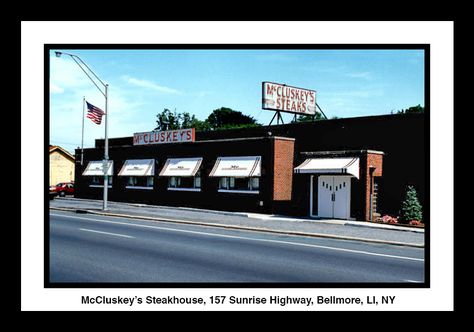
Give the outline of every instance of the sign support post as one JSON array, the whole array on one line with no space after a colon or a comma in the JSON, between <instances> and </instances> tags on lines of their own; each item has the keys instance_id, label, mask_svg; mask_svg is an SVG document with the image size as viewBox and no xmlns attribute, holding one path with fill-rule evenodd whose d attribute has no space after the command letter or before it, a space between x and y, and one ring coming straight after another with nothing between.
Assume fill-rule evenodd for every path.
<instances>
[{"instance_id":1,"label":"sign support post","mask_svg":"<svg viewBox=\"0 0 474 332\"><path fill-rule=\"evenodd\" d=\"M275 118L276 116L277 120L277 125L280 124L280 120L282 124L284 124L283 119L280 112L278 111L276 111L269 124L270 126Z\"/></svg>"},{"instance_id":2,"label":"sign support post","mask_svg":"<svg viewBox=\"0 0 474 332\"><path fill-rule=\"evenodd\" d=\"M322 110L318 104L316 103L317 108L319 109L321 113L325 118L325 119L329 119L327 117Z\"/></svg>"}]
</instances>

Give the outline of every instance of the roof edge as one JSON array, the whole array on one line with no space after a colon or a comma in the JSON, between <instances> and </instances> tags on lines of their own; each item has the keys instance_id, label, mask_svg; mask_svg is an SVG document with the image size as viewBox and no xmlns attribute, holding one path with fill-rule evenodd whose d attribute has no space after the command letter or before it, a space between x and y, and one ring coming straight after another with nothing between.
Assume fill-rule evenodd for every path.
<instances>
[{"instance_id":1,"label":"roof edge","mask_svg":"<svg viewBox=\"0 0 474 332\"><path fill-rule=\"evenodd\" d=\"M57 150L58 150L64 154L69 158L74 161L75 159L75 157L73 155L63 148L59 146L50 146L49 153L51 153Z\"/></svg>"},{"instance_id":2,"label":"roof edge","mask_svg":"<svg viewBox=\"0 0 474 332\"><path fill-rule=\"evenodd\" d=\"M332 157L341 156L350 156L368 154L378 154L382 155L386 154L382 151L372 150L340 150L336 151L310 151L300 152L300 155L308 157L313 156L334 156Z\"/></svg>"}]
</instances>

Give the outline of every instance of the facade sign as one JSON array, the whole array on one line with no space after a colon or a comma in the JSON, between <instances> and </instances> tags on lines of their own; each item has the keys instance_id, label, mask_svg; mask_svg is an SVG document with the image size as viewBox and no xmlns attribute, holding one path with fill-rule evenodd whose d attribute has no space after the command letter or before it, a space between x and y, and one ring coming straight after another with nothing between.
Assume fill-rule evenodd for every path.
<instances>
[{"instance_id":1,"label":"facade sign","mask_svg":"<svg viewBox=\"0 0 474 332\"><path fill-rule=\"evenodd\" d=\"M149 132L135 133L133 139L133 145L138 145L161 144L171 143L190 142L195 142L195 128L190 129L183 129L164 131L153 131Z\"/></svg>"},{"instance_id":2,"label":"facade sign","mask_svg":"<svg viewBox=\"0 0 474 332\"><path fill-rule=\"evenodd\" d=\"M316 91L289 86L283 84L268 82L262 82L262 108L264 109L291 113L313 115L316 113Z\"/></svg>"}]
</instances>

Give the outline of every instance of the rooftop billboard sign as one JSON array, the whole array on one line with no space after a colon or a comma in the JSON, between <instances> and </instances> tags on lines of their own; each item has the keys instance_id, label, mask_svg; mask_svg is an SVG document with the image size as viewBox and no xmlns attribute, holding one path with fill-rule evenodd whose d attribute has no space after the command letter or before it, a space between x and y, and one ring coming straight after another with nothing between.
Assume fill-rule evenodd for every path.
<instances>
[{"instance_id":1,"label":"rooftop billboard sign","mask_svg":"<svg viewBox=\"0 0 474 332\"><path fill-rule=\"evenodd\" d=\"M262 109L291 113L312 115L316 114L316 91L290 86L283 84L268 82L262 82Z\"/></svg>"}]
</instances>

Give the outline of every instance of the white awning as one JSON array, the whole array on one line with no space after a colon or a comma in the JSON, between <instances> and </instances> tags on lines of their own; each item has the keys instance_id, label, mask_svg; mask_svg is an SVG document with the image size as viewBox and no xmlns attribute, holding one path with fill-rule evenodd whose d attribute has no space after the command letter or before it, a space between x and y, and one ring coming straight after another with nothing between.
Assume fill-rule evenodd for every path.
<instances>
[{"instance_id":1,"label":"white awning","mask_svg":"<svg viewBox=\"0 0 474 332\"><path fill-rule=\"evenodd\" d=\"M261 174L261 156L241 156L237 157L219 157L216 162L209 176L212 177L259 177Z\"/></svg>"},{"instance_id":2,"label":"white awning","mask_svg":"<svg viewBox=\"0 0 474 332\"><path fill-rule=\"evenodd\" d=\"M133 160L126 160L126 161L117 176L153 176L154 172L155 160L153 159L135 159Z\"/></svg>"},{"instance_id":3,"label":"white awning","mask_svg":"<svg viewBox=\"0 0 474 332\"><path fill-rule=\"evenodd\" d=\"M357 178L359 178L359 160L358 156L353 158L311 158L307 159L300 165L294 169L295 173L307 173L314 174L318 173L327 174L347 174L352 175Z\"/></svg>"},{"instance_id":4,"label":"white awning","mask_svg":"<svg viewBox=\"0 0 474 332\"><path fill-rule=\"evenodd\" d=\"M90 161L87 166L82 175L85 176L102 176L104 175L103 168L103 161L101 160L99 161ZM112 177L113 173L113 161L109 159L107 167L107 175Z\"/></svg>"},{"instance_id":5,"label":"white awning","mask_svg":"<svg viewBox=\"0 0 474 332\"><path fill-rule=\"evenodd\" d=\"M187 177L191 177L195 176L198 171L201 164L203 158L168 158L159 175L162 176L170 176Z\"/></svg>"}]
</instances>

